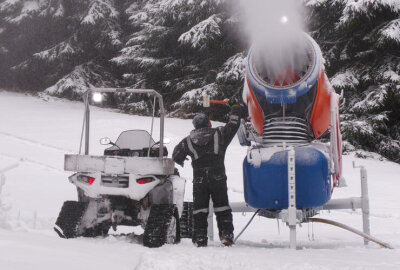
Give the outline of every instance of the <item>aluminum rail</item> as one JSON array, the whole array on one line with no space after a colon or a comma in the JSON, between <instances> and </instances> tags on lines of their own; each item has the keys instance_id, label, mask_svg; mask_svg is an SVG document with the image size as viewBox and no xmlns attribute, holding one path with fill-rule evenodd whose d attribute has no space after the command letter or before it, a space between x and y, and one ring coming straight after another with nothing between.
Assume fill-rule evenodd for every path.
<instances>
[{"instance_id":1,"label":"aluminum rail","mask_svg":"<svg viewBox=\"0 0 400 270\"><path fill-rule=\"evenodd\" d=\"M92 93L126 93L143 94L147 94L152 95L158 98L159 102L160 112L160 146L159 157L161 158L163 157L164 143L164 123L165 113L163 99L162 95L156 91L152 89L144 89L122 88L106 88L100 87L100 88L90 85L90 87L83 96L85 103L85 115L86 119L85 136L85 155L89 155L89 139L90 119L89 96Z\"/></svg>"},{"instance_id":2,"label":"aluminum rail","mask_svg":"<svg viewBox=\"0 0 400 270\"><path fill-rule=\"evenodd\" d=\"M350 198L336 199L332 199L326 204L319 208L315 208L318 210L330 210L349 209L353 210L362 208L362 198L360 197L352 197ZM232 212L253 212L257 211L257 209L249 206L244 202L231 202L230 205L232 209Z\"/></svg>"}]
</instances>

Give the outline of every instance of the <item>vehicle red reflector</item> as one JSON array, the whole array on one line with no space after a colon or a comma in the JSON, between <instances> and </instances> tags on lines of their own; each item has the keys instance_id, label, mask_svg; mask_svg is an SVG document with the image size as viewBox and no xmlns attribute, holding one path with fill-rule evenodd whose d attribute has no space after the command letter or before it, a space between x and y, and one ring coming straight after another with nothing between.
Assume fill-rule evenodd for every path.
<instances>
[{"instance_id":1,"label":"vehicle red reflector","mask_svg":"<svg viewBox=\"0 0 400 270\"><path fill-rule=\"evenodd\" d=\"M95 178L90 177L86 178L89 180L87 180L89 184L93 184L93 183L95 180Z\"/></svg>"},{"instance_id":2,"label":"vehicle red reflector","mask_svg":"<svg viewBox=\"0 0 400 270\"><path fill-rule=\"evenodd\" d=\"M150 177L151 178L141 178L136 180L137 183L140 184L144 184L152 182L154 179Z\"/></svg>"}]
</instances>

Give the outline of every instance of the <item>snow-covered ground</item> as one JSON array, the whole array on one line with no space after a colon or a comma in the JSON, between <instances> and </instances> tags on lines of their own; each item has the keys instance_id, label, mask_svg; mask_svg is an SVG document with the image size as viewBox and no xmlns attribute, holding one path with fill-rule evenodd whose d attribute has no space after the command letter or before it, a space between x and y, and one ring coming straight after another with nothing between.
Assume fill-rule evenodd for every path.
<instances>
[{"instance_id":1,"label":"snow-covered ground","mask_svg":"<svg viewBox=\"0 0 400 270\"><path fill-rule=\"evenodd\" d=\"M219 241L211 242L208 248L195 248L189 239L184 239L179 245L169 245L154 249L145 248L127 236L115 235L104 238L89 239L83 238L65 240L60 238L53 232L52 228L63 201L76 199L75 187L67 181L68 173L63 171L63 154L76 153L78 149L83 115L83 103L51 99L47 101L27 95L0 91L0 170L14 163L20 164L17 168L6 173L6 182L0 197L3 204L0 208L0 269L52 269L119 269L280 269L400 269L400 165L385 161L355 158L352 154L344 157L344 173L349 187L335 190L333 198L360 196L359 170L352 168L352 161L367 167L368 171L371 212L371 231L374 236L392 244L397 249L391 250L384 249L372 243L365 247L361 238L346 231L325 224L304 225L298 229L299 250L289 250L288 245L288 230L284 224L257 216L235 246L230 248L220 247ZM150 118L120 114L111 110L92 108L91 154L100 154L104 148L98 142L101 137L108 136L114 140L122 130L138 128L150 129ZM227 153L226 162L230 201L243 201L241 164L246 151L235 138ZM173 148L192 129L191 120L166 119L166 135L173 141L168 147L170 154ZM321 217L336 220L359 229L362 225L360 211L333 211L320 213ZM187 161L180 174L188 179L186 193L186 199L191 200L191 166ZM234 214L234 222L236 235L249 219L251 215ZM5 212L9 227L1 223L1 211Z\"/></svg>"}]
</instances>

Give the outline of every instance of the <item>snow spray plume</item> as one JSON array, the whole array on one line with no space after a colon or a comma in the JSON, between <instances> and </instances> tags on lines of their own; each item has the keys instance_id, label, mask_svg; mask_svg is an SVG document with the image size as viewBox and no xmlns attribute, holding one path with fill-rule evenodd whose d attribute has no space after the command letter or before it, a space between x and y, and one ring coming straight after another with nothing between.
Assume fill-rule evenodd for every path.
<instances>
[{"instance_id":1,"label":"snow spray plume","mask_svg":"<svg viewBox=\"0 0 400 270\"><path fill-rule=\"evenodd\" d=\"M255 66L259 74L265 82L280 86L286 81L286 84L294 82L287 82L288 72L300 75L306 70L309 62L308 50L309 46L303 32L303 22L301 1L295 0L240 0L239 2L244 12L244 24L246 28L246 32L250 34L252 49L252 58Z\"/></svg>"}]
</instances>

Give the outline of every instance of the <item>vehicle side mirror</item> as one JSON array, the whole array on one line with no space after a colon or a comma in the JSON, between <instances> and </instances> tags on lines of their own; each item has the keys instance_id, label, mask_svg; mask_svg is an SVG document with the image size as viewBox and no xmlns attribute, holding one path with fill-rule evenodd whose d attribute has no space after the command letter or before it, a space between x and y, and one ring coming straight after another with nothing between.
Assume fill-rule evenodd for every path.
<instances>
[{"instance_id":1,"label":"vehicle side mirror","mask_svg":"<svg viewBox=\"0 0 400 270\"><path fill-rule=\"evenodd\" d=\"M165 144L169 144L171 141L171 139L167 137L164 137L163 143ZM158 141L154 143L150 148L154 147L155 145L159 145L160 143L160 141Z\"/></svg>"},{"instance_id":2,"label":"vehicle side mirror","mask_svg":"<svg viewBox=\"0 0 400 270\"><path fill-rule=\"evenodd\" d=\"M111 142L110 138L106 137L100 139L100 144L102 145L106 145L111 144Z\"/></svg>"}]
</instances>

